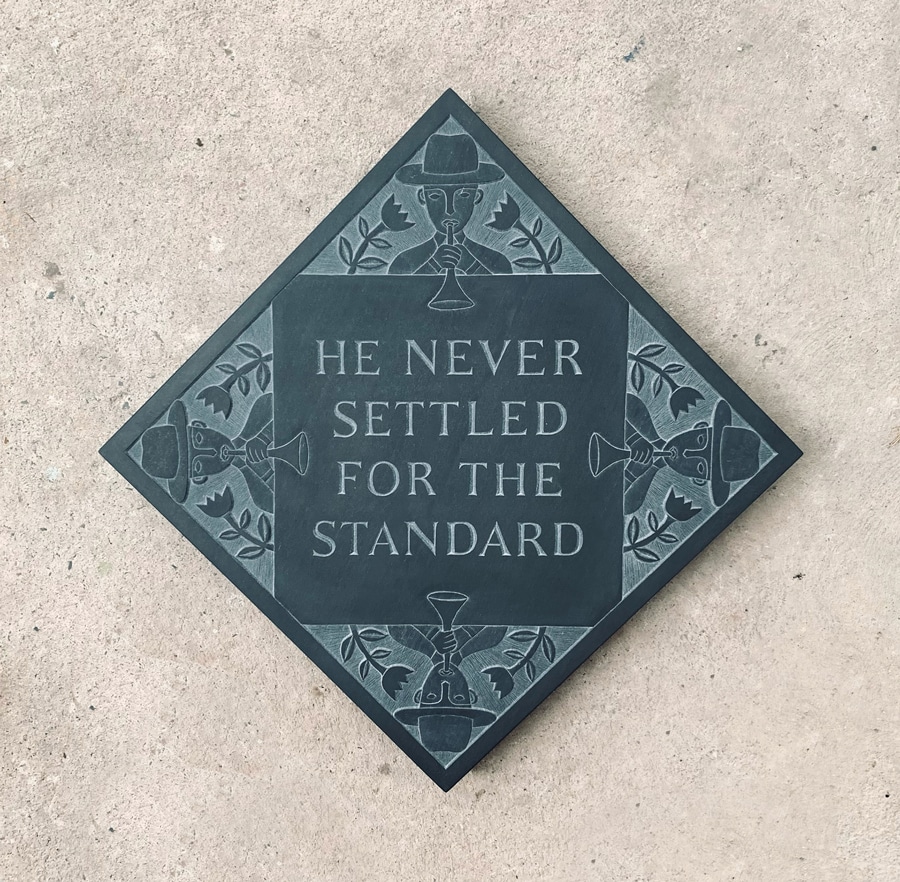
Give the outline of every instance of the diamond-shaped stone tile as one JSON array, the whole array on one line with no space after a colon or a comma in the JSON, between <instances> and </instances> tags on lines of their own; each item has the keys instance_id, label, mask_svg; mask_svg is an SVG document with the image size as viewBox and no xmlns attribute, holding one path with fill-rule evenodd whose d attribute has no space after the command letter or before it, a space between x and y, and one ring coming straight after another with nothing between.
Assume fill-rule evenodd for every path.
<instances>
[{"instance_id":1,"label":"diamond-shaped stone tile","mask_svg":"<svg viewBox=\"0 0 900 882\"><path fill-rule=\"evenodd\" d=\"M102 449L104 456L332 679L440 786L447 790L799 457L800 451L599 245L455 94L447 91L280 267Z\"/></svg>"}]
</instances>

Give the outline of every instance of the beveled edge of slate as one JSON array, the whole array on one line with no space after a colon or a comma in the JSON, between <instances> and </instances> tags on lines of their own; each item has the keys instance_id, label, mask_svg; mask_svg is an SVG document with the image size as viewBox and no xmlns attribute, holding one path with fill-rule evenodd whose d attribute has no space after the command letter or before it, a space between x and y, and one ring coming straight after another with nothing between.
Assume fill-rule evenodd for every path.
<instances>
[{"instance_id":1,"label":"beveled edge of slate","mask_svg":"<svg viewBox=\"0 0 900 882\"><path fill-rule=\"evenodd\" d=\"M375 722L442 789L448 791L710 542L801 457L802 452L648 294L528 170L451 88L447 90L308 236L223 324L100 449L100 454L234 584ZM543 677L445 769L442 765L324 649L292 616L179 506L171 505L167 495L127 454L128 449L171 401L180 396L303 269L389 181L397 169L447 117L453 115L528 194L534 202L643 317L676 347L776 452L774 458L602 620Z\"/></svg>"}]
</instances>

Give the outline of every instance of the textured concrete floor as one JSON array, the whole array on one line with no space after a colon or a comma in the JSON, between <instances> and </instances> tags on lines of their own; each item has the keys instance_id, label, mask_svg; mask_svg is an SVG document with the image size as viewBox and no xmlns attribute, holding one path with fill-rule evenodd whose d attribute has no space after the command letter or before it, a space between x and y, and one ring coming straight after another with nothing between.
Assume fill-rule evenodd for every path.
<instances>
[{"instance_id":1,"label":"textured concrete floor","mask_svg":"<svg viewBox=\"0 0 900 882\"><path fill-rule=\"evenodd\" d=\"M894 882L900 872L900 604L898 600L900 449L898 186L900 167L900 14L894 0L848 3L611 0L603 3L249 2L76 3L3 0L0 4L0 302L2 402L0 413L0 880L24 880L518 880ZM97 455L97 448L259 283L447 86L453 86L587 226L806 451L804 459L454 790L445 796Z\"/></svg>"}]
</instances>

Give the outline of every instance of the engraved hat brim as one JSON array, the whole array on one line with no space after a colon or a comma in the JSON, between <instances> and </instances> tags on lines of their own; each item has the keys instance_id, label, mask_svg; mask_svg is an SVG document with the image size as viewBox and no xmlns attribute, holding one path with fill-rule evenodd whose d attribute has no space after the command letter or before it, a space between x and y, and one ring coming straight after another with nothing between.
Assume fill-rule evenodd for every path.
<instances>
[{"instance_id":1,"label":"engraved hat brim","mask_svg":"<svg viewBox=\"0 0 900 882\"><path fill-rule=\"evenodd\" d=\"M715 409L713 420L710 471L710 488L713 502L715 506L720 507L727 500L730 493L730 483L724 480L721 467L721 445L723 430L731 424L732 411L730 407L724 400L720 400Z\"/></svg>"},{"instance_id":2,"label":"engraved hat brim","mask_svg":"<svg viewBox=\"0 0 900 882\"><path fill-rule=\"evenodd\" d=\"M168 414L169 424L175 427L179 455L176 475L168 481L168 490L173 499L180 504L186 500L188 494L189 478L189 456L186 413L183 403L177 399L172 405Z\"/></svg>"},{"instance_id":3,"label":"engraved hat brim","mask_svg":"<svg viewBox=\"0 0 900 882\"><path fill-rule=\"evenodd\" d=\"M439 705L421 707L409 707L396 710L394 715L397 720L407 725L416 725L421 717L442 716L454 716L467 718L472 720L474 726L484 726L496 720L496 714L479 708Z\"/></svg>"},{"instance_id":4,"label":"engraved hat brim","mask_svg":"<svg viewBox=\"0 0 900 882\"><path fill-rule=\"evenodd\" d=\"M477 168L457 173L442 174L425 171L421 163L414 163L403 167L397 172L396 177L399 182L413 185L456 186L469 184L490 183L500 180L505 176L505 172L499 167L491 163L485 163L479 162Z\"/></svg>"}]
</instances>

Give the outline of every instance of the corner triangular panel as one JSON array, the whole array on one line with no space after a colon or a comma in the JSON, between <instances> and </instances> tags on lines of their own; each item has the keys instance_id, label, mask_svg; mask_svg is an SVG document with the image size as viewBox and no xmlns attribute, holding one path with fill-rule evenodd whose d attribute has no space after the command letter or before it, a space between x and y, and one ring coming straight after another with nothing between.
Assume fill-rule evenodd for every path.
<instances>
[{"instance_id":1,"label":"corner triangular panel","mask_svg":"<svg viewBox=\"0 0 900 882\"><path fill-rule=\"evenodd\" d=\"M452 115L426 138L404 167L383 187L303 271L309 274L411 274L437 272L440 268L433 257L446 238L447 224L453 226L455 239L461 240L466 270L481 273L594 273L598 271L545 215L512 177L504 172L482 145ZM442 137L447 139L451 150L469 147L473 158L471 178L449 193L438 175L427 176ZM403 168L416 170L419 174L403 173ZM431 134L439 136L437 141L430 141Z\"/></svg>"},{"instance_id":2,"label":"corner triangular panel","mask_svg":"<svg viewBox=\"0 0 900 882\"><path fill-rule=\"evenodd\" d=\"M447 790L797 459L799 450L630 277L454 93L447 91L278 269L104 447L102 454L291 639L440 786Z\"/></svg>"}]
</instances>

